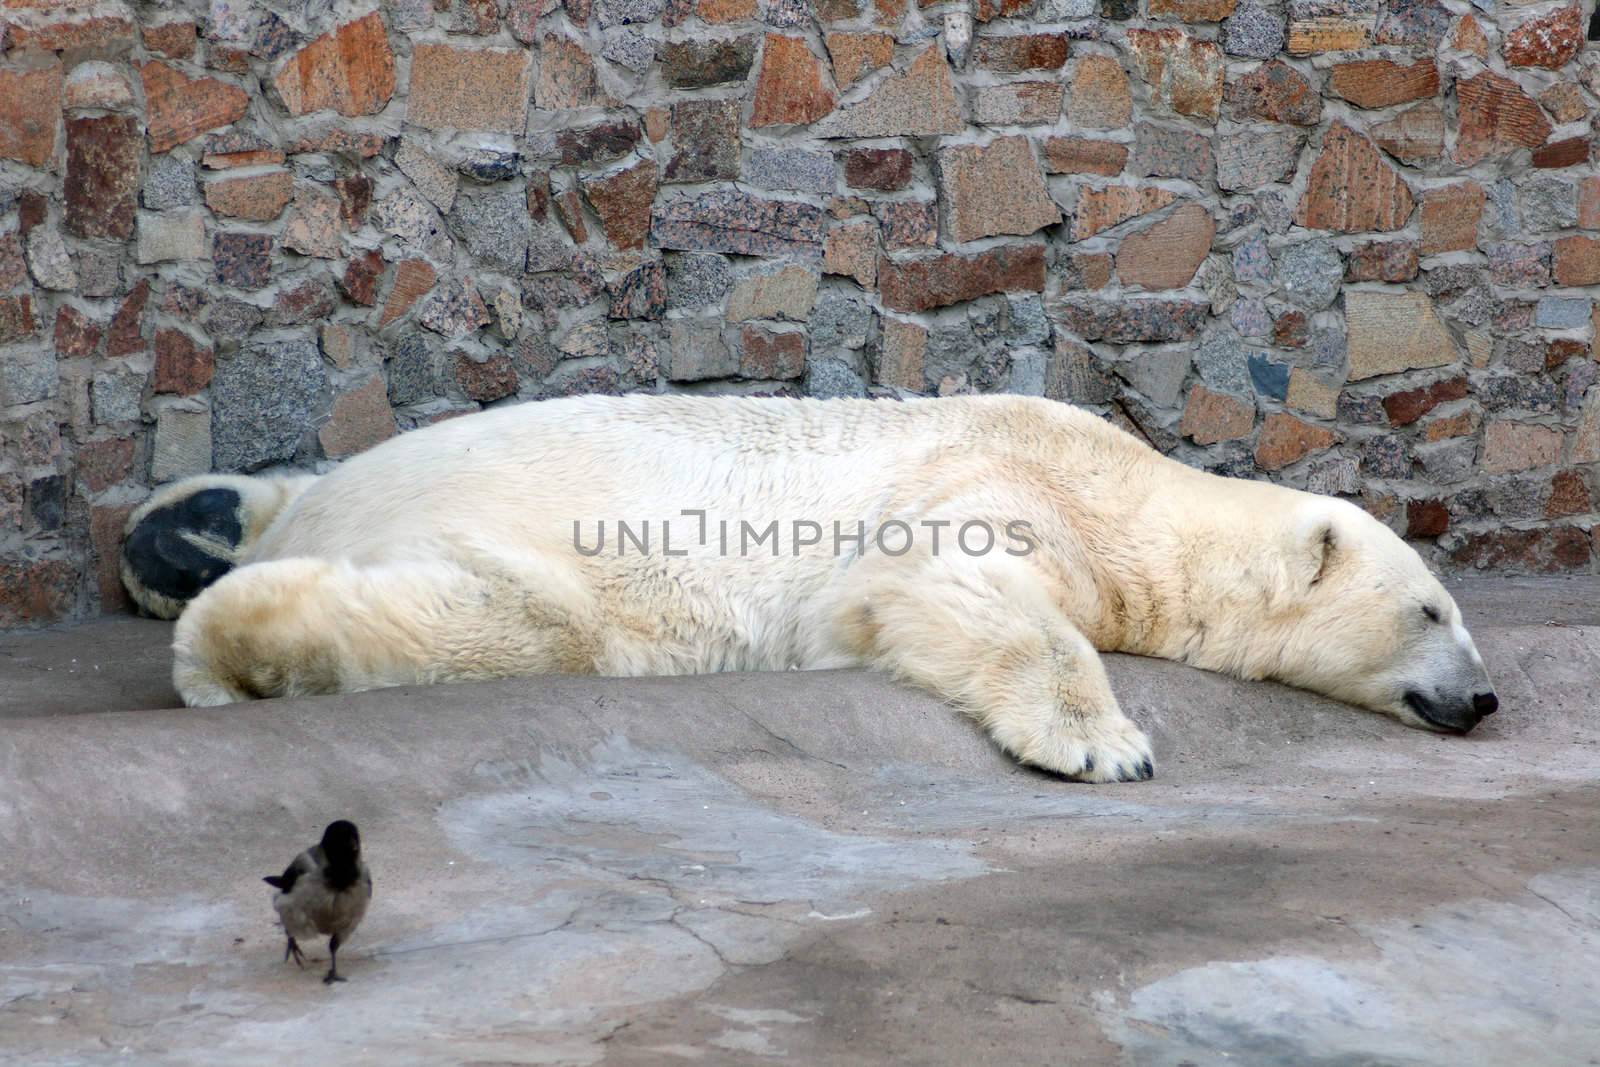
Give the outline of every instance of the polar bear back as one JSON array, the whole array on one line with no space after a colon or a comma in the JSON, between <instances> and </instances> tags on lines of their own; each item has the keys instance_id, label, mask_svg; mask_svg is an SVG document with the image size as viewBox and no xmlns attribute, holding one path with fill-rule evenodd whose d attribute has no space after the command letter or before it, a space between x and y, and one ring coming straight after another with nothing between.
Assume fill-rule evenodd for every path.
<instances>
[{"instance_id":1,"label":"polar bear back","mask_svg":"<svg viewBox=\"0 0 1600 1067\"><path fill-rule=\"evenodd\" d=\"M392 439L324 476L280 515L253 550L250 562L298 556L363 560L404 554L409 542L419 555L436 554L444 542L473 537L567 553L573 544L572 523L678 520L686 508L756 522L872 520L932 464L960 457L1030 455L1052 448L1060 432L1089 438L1095 449L1074 454L1093 467L1097 451L1149 450L1102 420L1066 405L1022 397L976 397L927 401L812 400L630 396L574 398L509 406L452 420Z\"/></svg>"}]
</instances>

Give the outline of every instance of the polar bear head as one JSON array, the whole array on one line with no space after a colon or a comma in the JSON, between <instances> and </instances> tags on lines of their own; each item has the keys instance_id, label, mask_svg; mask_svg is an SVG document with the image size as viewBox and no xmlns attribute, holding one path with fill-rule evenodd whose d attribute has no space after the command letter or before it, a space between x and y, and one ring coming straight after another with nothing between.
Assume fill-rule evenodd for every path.
<instances>
[{"instance_id":1,"label":"polar bear head","mask_svg":"<svg viewBox=\"0 0 1600 1067\"><path fill-rule=\"evenodd\" d=\"M1282 523L1273 523L1275 546L1260 548L1240 569L1251 575L1257 619L1230 629L1232 665L1248 676L1270 678L1396 717L1411 726L1442 732L1465 733L1499 707L1485 665L1463 623L1458 607L1415 550L1370 515L1348 502L1298 492Z\"/></svg>"}]
</instances>

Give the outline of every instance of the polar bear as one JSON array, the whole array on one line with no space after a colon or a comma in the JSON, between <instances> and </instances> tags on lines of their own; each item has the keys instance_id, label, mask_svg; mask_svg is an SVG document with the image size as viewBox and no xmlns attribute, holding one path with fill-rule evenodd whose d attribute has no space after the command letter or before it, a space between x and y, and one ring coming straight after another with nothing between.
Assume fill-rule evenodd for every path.
<instances>
[{"instance_id":1,"label":"polar bear","mask_svg":"<svg viewBox=\"0 0 1600 1067\"><path fill-rule=\"evenodd\" d=\"M1119 706L1097 651L1157 656L1247 679L1275 679L1440 732L1466 732L1498 706L1485 668L1454 602L1415 551L1355 505L1274 485L1208 475L1169 459L1091 413L1046 399L994 396L888 401L627 396L553 400L492 409L391 439L318 478L203 476L163 488L130 517L122 573L135 600L154 615L176 617L174 683L188 705L558 672L625 675L873 666L942 696L969 714L1020 762L1093 783L1152 776L1151 744Z\"/></svg>"}]
</instances>

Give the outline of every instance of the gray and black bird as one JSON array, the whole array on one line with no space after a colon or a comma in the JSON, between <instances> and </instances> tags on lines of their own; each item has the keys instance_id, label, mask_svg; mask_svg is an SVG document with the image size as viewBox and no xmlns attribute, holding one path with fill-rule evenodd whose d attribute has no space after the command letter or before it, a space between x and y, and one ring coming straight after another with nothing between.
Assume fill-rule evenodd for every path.
<instances>
[{"instance_id":1,"label":"gray and black bird","mask_svg":"<svg viewBox=\"0 0 1600 1067\"><path fill-rule=\"evenodd\" d=\"M291 957L303 968L303 954L296 940L329 936L330 968L324 979L325 984L346 980L336 972L336 952L348 940L364 916L372 895L372 883L369 869L361 857L360 836L355 824L341 819L327 825L320 843L299 854L281 875L264 877L265 882L279 891L272 901L287 936L285 962Z\"/></svg>"}]
</instances>

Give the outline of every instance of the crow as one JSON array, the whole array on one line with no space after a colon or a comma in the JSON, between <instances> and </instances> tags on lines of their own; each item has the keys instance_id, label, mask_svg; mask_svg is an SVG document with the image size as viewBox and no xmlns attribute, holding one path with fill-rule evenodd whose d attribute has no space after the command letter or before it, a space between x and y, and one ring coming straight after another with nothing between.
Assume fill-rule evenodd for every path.
<instances>
[{"instance_id":1,"label":"crow","mask_svg":"<svg viewBox=\"0 0 1600 1067\"><path fill-rule=\"evenodd\" d=\"M303 954L296 940L330 936L330 968L323 982L330 983L346 980L336 972L336 954L339 946L348 940L365 915L373 891L370 870L361 857L360 836L355 824L341 819L327 826L320 843L299 854L280 876L265 876L264 881L279 891L272 901L288 938L284 961L292 957L303 968Z\"/></svg>"}]
</instances>

